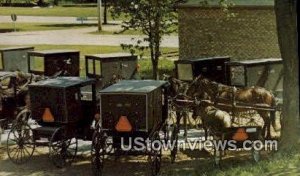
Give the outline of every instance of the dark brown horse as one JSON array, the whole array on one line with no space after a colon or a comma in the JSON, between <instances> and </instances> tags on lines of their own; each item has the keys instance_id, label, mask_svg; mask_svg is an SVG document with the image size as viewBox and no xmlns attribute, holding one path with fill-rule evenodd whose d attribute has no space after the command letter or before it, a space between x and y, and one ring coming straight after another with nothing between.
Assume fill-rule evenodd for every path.
<instances>
[{"instance_id":1,"label":"dark brown horse","mask_svg":"<svg viewBox=\"0 0 300 176\"><path fill-rule=\"evenodd\" d=\"M187 96L194 97L198 97L199 95L203 95L203 92L207 93L210 98L210 100L216 104L221 103L231 105L233 101L246 104L247 105L259 105L264 107L275 108L275 98L272 93L265 89L260 87L235 88L235 87L224 85L210 80L200 75L189 85L187 92ZM275 112L271 111L267 111L261 109L256 111L261 117L264 121L263 132L264 138L267 131L267 138L271 137L270 131L271 123L275 130L279 130L278 129L275 122ZM229 112L233 110L232 107L221 106L217 108ZM239 112L247 111L247 109L239 108L235 108L234 111Z\"/></svg>"},{"instance_id":2,"label":"dark brown horse","mask_svg":"<svg viewBox=\"0 0 300 176\"><path fill-rule=\"evenodd\" d=\"M187 89L188 91L188 87L189 87L187 82L183 81L180 80L175 78L175 77L167 75L164 75L164 80L168 81L170 84L168 92L169 96L172 98L176 97L181 94L186 94Z\"/></svg>"}]
</instances>

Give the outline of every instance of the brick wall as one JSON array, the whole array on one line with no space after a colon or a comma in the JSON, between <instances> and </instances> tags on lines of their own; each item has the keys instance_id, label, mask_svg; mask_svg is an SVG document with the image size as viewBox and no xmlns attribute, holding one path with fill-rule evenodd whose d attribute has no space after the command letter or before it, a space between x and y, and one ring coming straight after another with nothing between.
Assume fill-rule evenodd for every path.
<instances>
[{"instance_id":1,"label":"brick wall","mask_svg":"<svg viewBox=\"0 0 300 176\"><path fill-rule=\"evenodd\" d=\"M180 59L185 59L199 57L222 55L226 55L230 56L234 59L251 59L258 58L281 57L280 55L277 38L275 16L273 6L236 6L229 10L235 14L235 17L230 17L218 7L181 6L179 10L179 39L180 47L179 51Z\"/></svg>"}]
</instances>

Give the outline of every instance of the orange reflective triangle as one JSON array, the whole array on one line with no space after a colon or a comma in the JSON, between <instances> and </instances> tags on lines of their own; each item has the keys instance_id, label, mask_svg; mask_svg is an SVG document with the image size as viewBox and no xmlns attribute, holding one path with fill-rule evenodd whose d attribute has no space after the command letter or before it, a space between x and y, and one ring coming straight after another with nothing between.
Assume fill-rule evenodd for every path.
<instances>
[{"instance_id":1,"label":"orange reflective triangle","mask_svg":"<svg viewBox=\"0 0 300 176\"><path fill-rule=\"evenodd\" d=\"M244 141L248 139L248 137L249 137L244 128L239 128L233 136L232 139L236 141Z\"/></svg>"},{"instance_id":2,"label":"orange reflective triangle","mask_svg":"<svg viewBox=\"0 0 300 176\"><path fill-rule=\"evenodd\" d=\"M132 127L129 121L126 116L121 116L119 119L118 123L116 124L115 129L120 132L128 132L132 131Z\"/></svg>"},{"instance_id":3,"label":"orange reflective triangle","mask_svg":"<svg viewBox=\"0 0 300 176\"><path fill-rule=\"evenodd\" d=\"M51 108L45 108L45 110L43 114L42 118L44 122L54 122L54 117L51 112L50 109Z\"/></svg>"}]
</instances>

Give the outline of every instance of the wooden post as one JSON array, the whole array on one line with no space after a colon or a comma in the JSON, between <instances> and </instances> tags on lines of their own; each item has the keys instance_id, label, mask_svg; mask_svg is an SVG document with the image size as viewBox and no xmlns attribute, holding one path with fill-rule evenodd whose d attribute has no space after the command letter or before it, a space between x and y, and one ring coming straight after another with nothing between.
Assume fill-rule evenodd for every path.
<instances>
[{"instance_id":1,"label":"wooden post","mask_svg":"<svg viewBox=\"0 0 300 176\"><path fill-rule=\"evenodd\" d=\"M97 10L98 16L97 14L98 18L98 32L102 31L102 18L101 20L102 17L101 12L102 12L101 8L102 4L101 0L97 0Z\"/></svg>"}]
</instances>

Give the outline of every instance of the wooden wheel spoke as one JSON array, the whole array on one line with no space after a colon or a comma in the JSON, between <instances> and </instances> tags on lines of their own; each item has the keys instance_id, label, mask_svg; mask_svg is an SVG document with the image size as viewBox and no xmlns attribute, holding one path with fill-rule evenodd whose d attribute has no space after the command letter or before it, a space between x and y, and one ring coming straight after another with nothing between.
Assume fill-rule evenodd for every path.
<instances>
[{"instance_id":1,"label":"wooden wheel spoke","mask_svg":"<svg viewBox=\"0 0 300 176\"><path fill-rule=\"evenodd\" d=\"M12 157L13 159L15 157L19 150L19 148L15 148L12 150L11 151L12 154L15 149L16 151Z\"/></svg>"},{"instance_id":2,"label":"wooden wheel spoke","mask_svg":"<svg viewBox=\"0 0 300 176\"><path fill-rule=\"evenodd\" d=\"M59 129L52 135L49 146L50 148L50 157L56 167L63 167L67 164L69 164L72 162L76 155L77 151L77 147L78 143L76 138L66 139L64 139L65 135L64 134L63 128L62 128L60 129ZM59 139L61 140L56 140Z\"/></svg>"},{"instance_id":3,"label":"wooden wheel spoke","mask_svg":"<svg viewBox=\"0 0 300 176\"><path fill-rule=\"evenodd\" d=\"M7 143L7 154L11 161L17 164L22 164L28 160L32 155L35 149L35 143L34 145L32 134L33 134L31 129L29 125L25 123L17 122L18 123L14 124L12 128L8 134ZM11 143L15 143L12 146Z\"/></svg>"},{"instance_id":4,"label":"wooden wheel spoke","mask_svg":"<svg viewBox=\"0 0 300 176\"><path fill-rule=\"evenodd\" d=\"M16 139L10 139L10 141L17 143L19 141Z\"/></svg>"},{"instance_id":5,"label":"wooden wheel spoke","mask_svg":"<svg viewBox=\"0 0 300 176\"><path fill-rule=\"evenodd\" d=\"M13 133L14 139L18 140L19 138L19 136L16 136L15 132L17 131L13 131Z\"/></svg>"},{"instance_id":6,"label":"wooden wheel spoke","mask_svg":"<svg viewBox=\"0 0 300 176\"><path fill-rule=\"evenodd\" d=\"M28 155L29 157L31 155L29 151L28 152L27 148L24 148L25 151Z\"/></svg>"},{"instance_id":7,"label":"wooden wheel spoke","mask_svg":"<svg viewBox=\"0 0 300 176\"><path fill-rule=\"evenodd\" d=\"M25 154L23 149L21 149L21 156L20 161L22 162L24 158Z\"/></svg>"},{"instance_id":8,"label":"wooden wheel spoke","mask_svg":"<svg viewBox=\"0 0 300 176\"><path fill-rule=\"evenodd\" d=\"M20 150L19 148L17 154L16 159L17 157L16 161L18 161Z\"/></svg>"}]
</instances>

